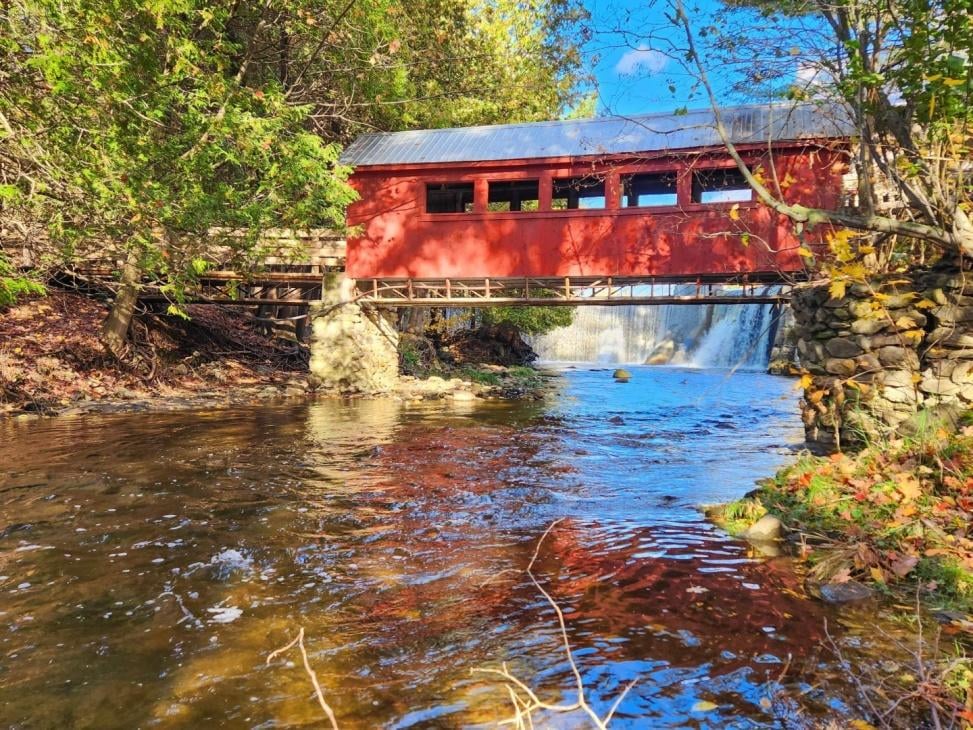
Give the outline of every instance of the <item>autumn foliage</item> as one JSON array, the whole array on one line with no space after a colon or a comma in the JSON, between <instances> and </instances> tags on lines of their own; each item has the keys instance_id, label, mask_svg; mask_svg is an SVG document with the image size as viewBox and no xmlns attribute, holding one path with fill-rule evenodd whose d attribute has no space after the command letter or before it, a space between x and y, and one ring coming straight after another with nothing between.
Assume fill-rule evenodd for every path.
<instances>
[{"instance_id":1,"label":"autumn foliage","mask_svg":"<svg viewBox=\"0 0 973 730\"><path fill-rule=\"evenodd\" d=\"M760 489L756 497L768 511L781 517L789 528L801 534L805 553L813 565L812 574L821 581L836 582L860 579L886 586L913 580L922 590L968 607L973 599L973 426L966 425L955 435L940 429L920 437L871 446L855 456L840 453L827 457L806 457L782 471Z\"/></svg>"}]
</instances>

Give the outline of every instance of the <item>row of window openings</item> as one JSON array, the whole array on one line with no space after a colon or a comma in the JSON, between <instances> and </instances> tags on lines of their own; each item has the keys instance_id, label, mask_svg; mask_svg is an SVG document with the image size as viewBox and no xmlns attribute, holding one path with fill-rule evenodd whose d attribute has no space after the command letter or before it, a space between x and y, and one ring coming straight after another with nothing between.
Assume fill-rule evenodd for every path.
<instances>
[{"instance_id":1,"label":"row of window openings","mask_svg":"<svg viewBox=\"0 0 973 730\"><path fill-rule=\"evenodd\" d=\"M677 204L677 183L675 174L649 174L630 175L621 177L621 197L620 204L622 208L673 206ZM749 202L753 197L752 190L738 169L697 170L693 173L692 200L697 203ZM583 177L553 180L551 210L606 209L605 179ZM516 211L530 212L539 210L539 180L516 180L512 181L489 181L488 187L487 211L494 212ZM474 204L474 183L440 183L427 185L426 213L451 213L472 212Z\"/></svg>"}]
</instances>

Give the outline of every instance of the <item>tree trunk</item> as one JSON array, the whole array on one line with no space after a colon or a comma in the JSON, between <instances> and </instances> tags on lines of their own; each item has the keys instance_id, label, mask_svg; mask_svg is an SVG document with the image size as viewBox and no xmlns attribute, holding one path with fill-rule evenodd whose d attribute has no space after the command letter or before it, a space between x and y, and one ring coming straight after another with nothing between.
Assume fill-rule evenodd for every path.
<instances>
[{"instance_id":1,"label":"tree trunk","mask_svg":"<svg viewBox=\"0 0 973 730\"><path fill-rule=\"evenodd\" d=\"M957 206L954 217L953 226L953 232L956 239L959 252L962 256L973 258L973 221L965 211Z\"/></svg>"},{"instance_id":2,"label":"tree trunk","mask_svg":"<svg viewBox=\"0 0 973 730\"><path fill-rule=\"evenodd\" d=\"M122 270L120 285L110 312L102 327L101 340L106 349L116 358L121 358L125 352L128 332L138 297L141 276L138 253L133 251L129 253Z\"/></svg>"}]
</instances>

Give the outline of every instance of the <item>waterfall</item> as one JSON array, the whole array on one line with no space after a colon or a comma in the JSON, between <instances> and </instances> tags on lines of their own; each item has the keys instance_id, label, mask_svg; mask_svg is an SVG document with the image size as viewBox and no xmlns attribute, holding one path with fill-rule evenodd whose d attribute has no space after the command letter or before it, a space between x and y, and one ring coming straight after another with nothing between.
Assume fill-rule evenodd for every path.
<instances>
[{"instance_id":1,"label":"waterfall","mask_svg":"<svg viewBox=\"0 0 973 730\"><path fill-rule=\"evenodd\" d=\"M765 368L768 363L770 344L774 331L774 304L721 305L701 304L697 305L638 305L577 307L572 325L532 339L531 344L543 361L644 364L676 364L699 367L728 367ZM733 290L722 292L729 295Z\"/></svg>"}]
</instances>

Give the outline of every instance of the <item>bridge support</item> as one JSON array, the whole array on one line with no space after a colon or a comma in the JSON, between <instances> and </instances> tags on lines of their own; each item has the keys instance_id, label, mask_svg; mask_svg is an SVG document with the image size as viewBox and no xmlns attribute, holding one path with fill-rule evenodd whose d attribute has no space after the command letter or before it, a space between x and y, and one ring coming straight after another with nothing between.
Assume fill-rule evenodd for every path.
<instances>
[{"instance_id":1,"label":"bridge support","mask_svg":"<svg viewBox=\"0 0 973 730\"><path fill-rule=\"evenodd\" d=\"M959 414L973 407L973 298L964 293L971 287L964 272L935 270L898 274L848 286L845 294L839 298L832 297L827 284L802 285L794 288L791 305L795 313L797 346L801 366L808 374L801 407L808 445L819 453L883 442L894 435L913 435L921 431L953 426Z\"/></svg>"},{"instance_id":2,"label":"bridge support","mask_svg":"<svg viewBox=\"0 0 973 730\"><path fill-rule=\"evenodd\" d=\"M398 335L390 315L378 309L353 301L356 294L354 281L336 273L326 275L322 287L322 300L310 305L309 314L311 324L309 377L315 386L350 393L379 393L394 389L398 379Z\"/></svg>"}]
</instances>

